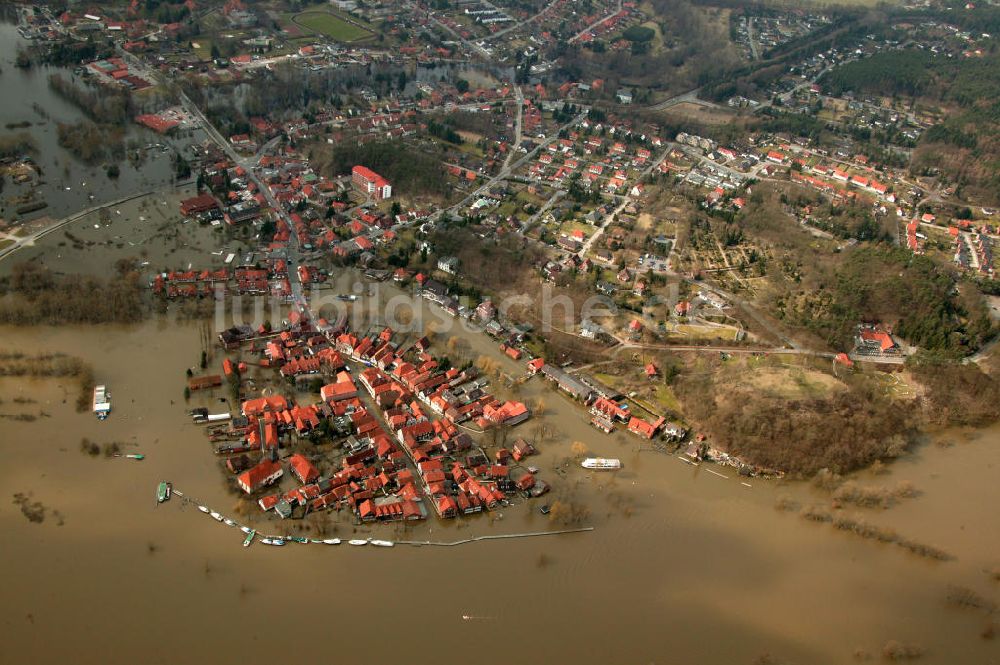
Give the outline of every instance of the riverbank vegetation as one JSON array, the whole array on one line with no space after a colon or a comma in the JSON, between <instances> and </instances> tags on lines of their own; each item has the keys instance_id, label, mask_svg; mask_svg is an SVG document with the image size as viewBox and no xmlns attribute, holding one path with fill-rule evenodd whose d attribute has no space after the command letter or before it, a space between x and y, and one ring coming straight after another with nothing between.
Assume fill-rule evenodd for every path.
<instances>
[{"instance_id":1,"label":"riverbank vegetation","mask_svg":"<svg viewBox=\"0 0 1000 665\"><path fill-rule=\"evenodd\" d=\"M960 364L925 355L918 355L908 363L914 376L924 387L926 407L923 411L930 424L945 426L984 426L1000 420L1000 382L993 376L982 371L978 365L972 363Z\"/></svg>"},{"instance_id":2,"label":"riverbank vegetation","mask_svg":"<svg viewBox=\"0 0 1000 665\"><path fill-rule=\"evenodd\" d=\"M121 126L99 125L88 120L83 120L75 123L59 123L57 127L57 133L59 145L81 160L89 164L93 164L110 160L119 160L125 158L124 130ZM110 170L108 174L112 178Z\"/></svg>"},{"instance_id":3,"label":"riverbank vegetation","mask_svg":"<svg viewBox=\"0 0 1000 665\"><path fill-rule=\"evenodd\" d=\"M82 359L60 353L43 353L32 355L16 352L0 352L0 376L7 377L52 378L74 378L78 384L79 389L76 405L77 411L85 411L91 404L90 400L95 383L92 367Z\"/></svg>"},{"instance_id":4,"label":"riverbank vegetation","mask_svg":"<svg viewBox=\"0 0 1000 665\"><path fill-rule=\"evenodd\" d=\"M807 506L800 511L800 516L804 519L815 522L831 524L836 529L854 534L863 538L897 546L919 556L940 561L946 561L954 558L951 554L934 546L915 541L899 534L893 529L872 524L863 518L832 511L820 506Z\"/></svg>"},{"instance_id":5,"label":"riverbank vegetation","mask_svg":"<svg viewBox=\"0 0 1000 665\"><path fill-rule=\"evenodd\" d=\"M96 88L88 86L80 86L58 73L53 73L48 78L49 87L57 94L78 108L93 121L110 124L124 124L128 122L134 113L130 94L124 90L104 87Z\"/></svg>"},{"instance_id":6,"label":"riverbank vegetation","mask_svg":"<svg viewBox=\"0 0 1000 665\"><path fill-rule=\"evenodd\" d=\"M876 460L897 457L905 451L914 428L912 421L876 383L863 376L847 376L837 390L812 391L790 396L780 391L762 390L759 386L736 384L720 366L710 367L700 366L681 375L673 386L686 416L710 436L714 444L753 464L798 475L811 475L824 468L840 473L872 464Z\"/></svg>"},{"instance_id":7,"label":"riverbank vegetation","mask_svg":"<svg viewBox=\"0 0 1000 665\"><path fill-rule=\"evenodd\" d=\"M29 132L19 131L21 132L12 132L0 137L0 158L5 158L18 157L28 153L32 153L37 151L37 144Z\"/></svg>"},{"instance_id":8,"label":"riverbank vegetation","mask_svg":"<svg viewBox=\"0 0 1000 665\"><path fill-rule=\"evenodd\" d=\"M20 68L28 69L38 65L46 65L60 67L70 67L78 65L82 62L87 62L107 57L113 54L113 47L109 44L102 44L93 40L79 41L70 37L60 41L50 42L35 42L26 46L19 46L15 58L15 65Z\"/></svg>"},{"instance_id":9,"label":"riverbank vegetation","mask_svg":"<svg viewBox=\"0 0 1000 665\"><path fill-rule=\"evenodd\" d=\"M119 161L125 157L125 127L135 112L130 94L126 91L78 85L55 72L48 77L49 86L55 93L81 110L88 118L74 123L58 123L58 144L86 163L91 164L107 161Z\"/></svg>"},{"instance_id":10,"label":"riverbank vegetation","mask_svg":"<svg viewBox=\"0 0 1000 665\"><path fill-rule=\"evenodd\" d=\"M130 323L142 320L146 313L139 276L130 262L119 262L113 274L106 278L75 275L57 275L46 268L35 264L19 264L13 268L10 276L0 279L0 324L19 325L74 323Z\"/></svg>"}]
</instances>

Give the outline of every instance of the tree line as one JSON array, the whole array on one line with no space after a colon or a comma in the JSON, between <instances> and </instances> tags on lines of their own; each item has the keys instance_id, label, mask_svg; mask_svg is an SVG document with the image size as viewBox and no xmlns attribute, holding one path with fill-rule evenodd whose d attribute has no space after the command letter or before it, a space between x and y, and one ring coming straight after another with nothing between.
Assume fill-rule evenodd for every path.
<instances>
[{"instance_id":1,"label":"tree line","mask_svg":"<svg viewBox=\"0 0 1000 665\"><path fill-rule=\"evenodd\" d=\"M36 263L22 263L14 266L10 276L0 280L0 324L12 325L102 323L130 323L142 320L147 315L142 296L143 290L138 274L128 262L118 265L114 274L106 278L76 275L56 275L47 268Z\"/></svg>"}]
</instances>

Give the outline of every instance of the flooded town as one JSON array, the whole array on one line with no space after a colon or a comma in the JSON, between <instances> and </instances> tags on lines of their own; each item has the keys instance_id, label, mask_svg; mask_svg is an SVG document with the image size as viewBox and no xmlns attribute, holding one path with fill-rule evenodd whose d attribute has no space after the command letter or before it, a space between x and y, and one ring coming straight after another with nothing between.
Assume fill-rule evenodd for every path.
<instances>
[{"instance_id":1,"label":"flooded town","mask_svg":"<svg viewBox=\"0 0 1000 665\"><path fill-rule=\"evenodd\" d=\"M985 106L997 78L997 8L903 3L832 5L631 2L125 1L0 4L0 125L0 491L8 578L0 611L3 662L224 662L287 658L295 640L333 634L333 649L355 662L483 660L493 662L832 664L853 662L1000 663L1000 540L996 470L1000 462L1000 306L991 243L1000 234L993 139L1000 126Z\"/></svg>"}]
</instances>

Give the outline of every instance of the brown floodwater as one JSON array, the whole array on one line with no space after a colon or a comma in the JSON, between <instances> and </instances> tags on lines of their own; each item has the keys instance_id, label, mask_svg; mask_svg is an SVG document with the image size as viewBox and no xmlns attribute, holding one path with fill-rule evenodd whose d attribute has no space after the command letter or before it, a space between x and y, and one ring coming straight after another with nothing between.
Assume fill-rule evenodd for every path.
<instances>
[{"instance_id":1,"label":"brown floodwater","mask_svg":"<svg viewBox=\"0 0 1000 665\"><path fill-rule=\"evenodd\" d=\"M997 469L1000 464L1000 428L944 434L955 446L926 445L881 476L859 475L865 485L911 481L921 494L889 509L861 511L867 520L948 551L953 561L933 561L774 509L779 496L805 504L825 498L810 485L753 479L747 488L729 469L687 466L671 455L639 450L634 436L607 436L590 428L582 410L534 378L522 387L521 399L545 398L545 414L514 431L529 438L540 421L556 432L533 460L559 496L587 506L592 533L432 547L361 548L290 544L283 548L241 547L243 535L177 500L155 505L155 484L167 478L188 495L228 515L234 504L203 434L184 413L184 369L197 363L200 349L197 325L154 320L132 327L0 329L5 350L68 352L88 360L112 391L114 412L105 423L75 410L76 388L72 381L0 379L0 415L45 414L33 422L0 418L0 560L6 572L0 591L0 663L241 663L332 654L331 659L370 663L526 662L748 664L766 652L786 663L852 663L856 649L865 649L876 662L887 640L920 644L926 651L920 663L1000 663L1000 640L983 640L984 615L946 605L948 585L963 585L997 601L1000 591L987 572L1000 566ZM475 535L547 530L555 527L530 504L447 524L433 519L408 531L420 540L451 541ZM557 470L574 440L584 441L593 453L621 457L626 469L612 476ZM79 450L82 436L100 443L118 440L148 457L143 462L87 456ZM12 498L25 492L48 509L43 523L30 522ZM478 352L502 358L486 337L461 333ZM400 539L399 527L364 527L359 532ZM342 520L336 535L349 539L354 529Z\"/></svg>"}]
</instances>

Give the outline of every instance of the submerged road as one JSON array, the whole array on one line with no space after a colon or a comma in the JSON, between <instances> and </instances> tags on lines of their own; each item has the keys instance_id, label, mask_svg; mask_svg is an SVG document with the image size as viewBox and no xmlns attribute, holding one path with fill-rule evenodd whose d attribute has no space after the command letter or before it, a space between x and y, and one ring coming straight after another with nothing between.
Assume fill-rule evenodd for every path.
<instances>
[{"instance_id":1,"label":"submerged road","mask_svg":"<svg viewBox=\"0 0 1000 665\"><path fill-rule=\"evenodd\" d=\"M90 207L75 213L28 236L20 237L7 234L7 238L13 240L15 243L0 250L0 260L4 259L23 247L30 246L43 237L85 217L90 214L104 208L123 204L129 201L154 194L156 191L147 191L131 195Z\"/></svg>"}]
</instances>

